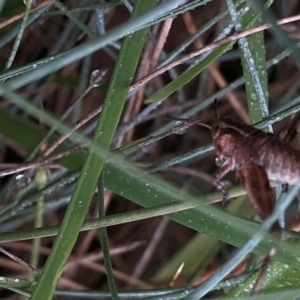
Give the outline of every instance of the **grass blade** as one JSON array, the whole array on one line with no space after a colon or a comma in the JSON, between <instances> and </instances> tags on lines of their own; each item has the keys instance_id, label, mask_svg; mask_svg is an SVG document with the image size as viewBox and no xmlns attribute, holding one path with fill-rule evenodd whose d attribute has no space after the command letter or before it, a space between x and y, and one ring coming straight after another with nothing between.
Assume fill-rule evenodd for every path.
<instances>
[{"instance_id":1,"label":"grass blade","mask_svg":"<svg viewBox=\"0 0 300 300\"><path fill-rule=\"evenodd\" d=\"M45 299L52 299L59 277L77 239L79 233L91 200L99 177L106 160L106 155L100 156L93 152L88 155L83 167L75 190L63 220L57 237L36 288L32 296L32 300ZM142 30L137 32L132 36L128 37L124 40L110 85L107 93L100 120L94 136L94 142L102 147L107 154L122 112L127 95L140 55L147 32L147 30ZM145 13L156 5L156 0L152 0L145 2L138 2L133 12L132 17ZM126 55L129 52L131 56ZM129 61L128 57L132 58Z\"/></svg>"}]
</instances>

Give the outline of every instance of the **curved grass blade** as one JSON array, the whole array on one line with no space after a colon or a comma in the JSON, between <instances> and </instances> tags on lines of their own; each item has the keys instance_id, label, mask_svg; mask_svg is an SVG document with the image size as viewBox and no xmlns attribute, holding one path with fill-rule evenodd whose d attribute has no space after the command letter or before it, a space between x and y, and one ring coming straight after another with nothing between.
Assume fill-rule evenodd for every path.
<instances>
[{"instance_id":1,"label":"curved grass blade","mask_svg":"<svg viewBox=\"0 0 300 300\"><path fill-rule=\"evenodd\" d=\"M50 255L47 260L41 276L38 281L37 286L32 296L31 300L48 299L52 299L59 277L77 239L79 233L91 200L94 193L97 182L105 163L106 157L123 109L131 82L136 69L145 39L147 33L146 29L134 33L136 34L126 37L123 42L122 46L112 79L110 83L99 122L95 132L93 141L104 149L104 153L100 156L96 153L90 152L82 168L76 187L69 204ZM132 15L133 18L144 13L153 8L156 4L156 0L144 2L137 2Z\"/></svg>"}]
</instances>

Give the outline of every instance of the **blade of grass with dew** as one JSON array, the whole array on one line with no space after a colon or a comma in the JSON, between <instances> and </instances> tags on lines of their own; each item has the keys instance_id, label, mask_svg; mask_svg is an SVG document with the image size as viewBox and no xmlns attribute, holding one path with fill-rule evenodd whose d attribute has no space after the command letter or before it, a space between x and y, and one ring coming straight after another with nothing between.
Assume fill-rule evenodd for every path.
<instances>
[{"instance_id":1,"label":"blade of grass with dew","mask_svg":"<svg viewBox=\"0 0 300 300\"><path fill-rule=\"evenodd\" d=\"M209 66L216 60L224 53L230 49L235 42L230 42L220 46L200 62L185 72L177 78L168 84L144 101L144 103L149 104L166 98L172 94L177 90L185 85L198 75L205 69Z\"/></svg>"},{"instance_id":2,"label":"blade of grass with dew","mask_svg":"<svg viewBox=\"0 0 300 300\"><path fill-rule=\"evenodd\" d=\"M170 288L149 290L129 291L121 291L117 294L124 299L131 299L164 300L171 300L184 299L188 293L195 289L192 287L186 287L185 289L183 288L172 289ZM109 293L105 291L90 291L90 294L88 292L77 291L63 290L58 290L56 293L57 296L72 297L75 299L85 299L82 297L87 297L91 295L89 299L97 297L97 299L105 299L110 297ZM256 295L254 300L268 300L272 299L281 300L290 299L294 296L294 300L300 299L299 298L300 289L295 289L276 293L268 293L261 295ZM249 300L249 296L245 297L239 297L238 300ZM210 300L220 300L220 297L214 298L209 297ZM232 297L227 300L236 300L237 298ZM223 288L227 288L227 284L226 287L223 283Z\"/></svg>"},{"instance_id":3,"label":"blade of grass with dew","mask_svg":"<svg viewBox=\"0 0 300 300\"><path fill-rule=\"evenodd\" d=\"M265 276L264 282L260 292L264 294L269 292L273 292L275 297L274 299L278 299L276 296L276 290L277 292L292 290L300 288L300 276L298 268L292 267L277 261L273 261L269 267L267 276ZM227 295L223 298L225 299L233 297L240 297L247 296L251 290L257 279L258 274L257 273L252 276L246 281L240 285ZM290 300L294 300L296 296L292 295L289 297L287 296L283 299ZM299 294L296 298L298 299Z\"/></svg>"},{"instance_id":4,"label":"blade of grass with dew","mask_svg":"<svg viewBox=\"0 0 300 300\"><path fill-rule=\"evenodd\" d=\"M42 273L35 290L31 298L33 300L48 299L52 299L59 277L76 241L96 187L97 181L104 166L107 154L121 115L127 96L129 88L137 66L148 30L143 29L124 39L114 71L103 106L103 110L96 130L94 136L94 142L102 146L105 152L107 151L106 155L100 156L92 152L88 156L83 167L75 189L61 225L58 235L55 241L50 255L47 260ZM155 7L157 0L150 0L145 2L138 1L135 6L132 15L133 18L146 12Z\"/></svg>"},{"instance_id":5,"label":"blade of grass with dew","mask_svg":"<svg viewBox=\"0 0 300 300\"><path fill-rule=\"evenodd\" d=\"M250 119L252 123L256 123L264 118L268 116L268 86L266 60L266 53L264 43L264 35L262 31L244 38L239 39L238 43L241 56L242 66L245 82ZM235 7L235 2L232 0L227 0L227 3L231 17L235 25L236 31L247 29L251 26L257 26L261 25L261 19L258 12L250 6L248 2L245 2L239 10ZM239 20L239 12L242 9L247 9L247 12ZM268 5L270 5L270 1L268 1Z\"/></svg>"},{"instance_id":6,"label":"blade of grass with dew","mask_svg":"<svg viewBox=\"0 0 300 300\"><path fill-rule=\"evenodd\" d=\"M264 42L264 35L262 31L244 38L239 39L238 43L240 52L243 72L245 83L249 115L252 124L256 123L267 117L269 113L268 106L268 85L266 61L266 54ZM246 2L238 10L234 0L227 0L227 3L232 20L234 23L236 31L247 29L251 26L257 26L261 25L261 18L259 12L257 11ZM239 14L243 9L248 11L240 17ZM272 128L270 125L266 130L272 132Z\"/></svg>"},{"instance_id":7,"label":"blade of grass with dew","mask_svg":"<svg viewBox=\"0 0 300 300\"><path fill-rule=\"evenodd\" d=\"M1 277L0 284L0 286L6 289L18 292L20 294L25 296L30 297L31 293L34 289L34 284L31 282L23 280L17 280L10 278Z\"/></svg>"}]
</instances>

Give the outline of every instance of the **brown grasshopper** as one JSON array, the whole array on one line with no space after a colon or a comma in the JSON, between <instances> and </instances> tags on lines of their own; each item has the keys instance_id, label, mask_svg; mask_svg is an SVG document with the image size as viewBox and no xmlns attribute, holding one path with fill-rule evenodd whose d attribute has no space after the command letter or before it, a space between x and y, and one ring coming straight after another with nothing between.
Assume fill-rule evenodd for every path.
<instances>
[{"instance_id":1,"label":"brown grasshopper","mask_svg":"<svg viewBox=\"0 0 300 300\"><path fill-rule=\"evenodd\" d=\"M227 197L227 192L221 180L229 171L235 171L238 178L244 187L248 195L251 202L262 220L264 220L273 212L275 201L275 193L269 184L269 180L275 181L282 184L294 184L300 180L300 152L291 147L272 134L264 132L251 126L237 122L227 117L219 117L217 113L216 102L215 103L215 120L211 126L204 124L199 121L195 121L173 118L187 123L200 125L210 129L213 141L216 151L216 165L220 168L213 177L213 184L223 193L223 204ZM268 265L271 259L276 254L276 247L272 246L264 262L261 273L253 289L254 294L259 290ZM280 230L279 224L274 224L272 231L278 233Z\"/></svg>"},{"instance_id":2,"label":"brown grasshopper","mask_svg":"<svg viewBox=\"0 0 300 300\"><path fill-rule=\"evenodd\" d=\"M195 121L177 118L170 118L187 123L200 125L210 129L214 146L216 150L216 165L220 168L213 177L213 184L223 193L223 200L226 200L227 192L222 183L221 180L229 171L237 171L237 176L245 187L246 191L250 191L250 197L254 191L253 183L249 182L249 178L255 177L261 180L255 180L263 183L262 188L269 191L266 192L271 194L268 181L270 180L283 184L296 184L300 179L300 152L291 147L283 142L271 133L266 133L261 130L245 124L237 122L227 117L218 117L217 111L215 106L215 122L210 126L199 121ZM266 211L260 212L261 208L257 211L263 220L267 217L272 210L272 205ZM256 184L254 188L259 188ZM255 208L258 205L254 203ZM253 195L254 199L257 196Z\"/></svg>"},{"instance_id":3,"label":"brown grasshopper","mask_svg":"<svg viewBox=\"0 0 300 300\"><path fill-rule=\"evenodd\" d=\"M227 118L219 118L212 126L211 132L217 155L217 164L220 168L213 178L217 186L222 177L232 170L241 170L248 165L254 165L262 167L265 171L269 180L275 181L282 184L296 184L300 179L300 152L288 146L272 134L264 132L250 126L238 123Z\"/></svg>"}]
</instances>

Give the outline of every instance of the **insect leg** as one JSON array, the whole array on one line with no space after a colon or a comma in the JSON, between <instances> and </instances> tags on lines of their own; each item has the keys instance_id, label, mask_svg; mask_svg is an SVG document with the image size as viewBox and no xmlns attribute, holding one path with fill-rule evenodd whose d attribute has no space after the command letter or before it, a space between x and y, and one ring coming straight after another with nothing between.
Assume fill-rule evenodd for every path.
<instances>
[{"instance_id":1,"label":"insect leg","mask_svg":"<svg viewBox=\"0 0 300 300\"><path fill-rule=\"evenodd\" d=\"M261 289L263 281L266 275L267 271L268 268L271 262L277 251L277 248L275 244L273 244L270 248L268 253L264 260L260 271L257 279L255 283L253 289L252 287L251 295L253 295L255 294Z\"/></svg>"},{"instance_id":2,"label":"insect leg","mask_svg":"<svg viewBox=\"0 0 300 300\"><path fill-rule=\"evenodd\" d=\"M221 190L222 196L222 201L224 206L226 206L226 202L228 194L226 189L224 185L221 181L222 178L232 169L231 165L226 165L222 167L215 173L215 174L212 179L213 183L220 192Z\"/></svg>"}]
</instances>

